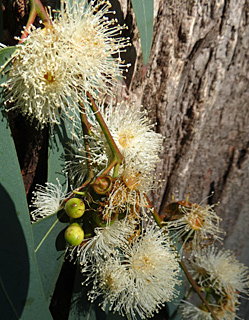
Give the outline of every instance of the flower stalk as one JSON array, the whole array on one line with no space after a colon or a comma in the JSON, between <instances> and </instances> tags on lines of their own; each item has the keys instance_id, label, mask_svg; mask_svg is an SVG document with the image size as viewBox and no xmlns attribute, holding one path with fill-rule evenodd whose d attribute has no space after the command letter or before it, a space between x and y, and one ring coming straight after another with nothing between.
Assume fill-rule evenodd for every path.
<instances>
[{"instance_id":1,"label":"flower stalk","mask_svg":"<svg viewBox=\"0 0 249 320\"><path fill-rule=\"evenodd\" d=\"M19 42L20 43L22 43L26 37L27 37L29 33L28 31L29 27L33 24L37 15L37 12L33 3L33 0L30 1L30 6L31 6L28 20L26 26Z\"/></svg>"},{"instance_id":2,"label":"flower stalk","mask_svg":"<svg viewBox=\"0 0 249 320\"><path fill-rule=\"evenodd\" d=\"M49 17L46 10L45 9L42 4L40 0L30 0L30 3L35 7L35 11L36 10L38 15L40 16L42 20L45 25L47 24L52 25L51 19Z\"/></svg>"},{"instance_id":3,"label":"flower stalk","mask_svg":"<svg viewBox=\"0 0 249 320\"><path fill-rule=\"evenodd\" d=\"M51 19L49 17L47 13L40 0L30 0L30 11L28 21L26 25L25 29L20 40L20 43L22 43L29 33L28 32L29 27L33 24L37 15L39 15L41 18L45 26L50 25L52 25Z\"/></svg>"},{"instance_id":4,"label":"flower stalk","mask_svg":"<svg viewBox=\"0 0 249 320\"><path fill-rule=\"evenodd\" d=\"M100 126L104 134L109 145L113 155L113 159L106 169L104 171L102 174L104 175L108 173L114 166L114 172L113 176L116 177L118 173L118 169L123 160L124 159L117 146L100 112L92 96L88 92L88 99L89 97L91 103L91 107L95 115L96 119Z\"/></svg>"},{"instance_id":5,"label":"flower stalk","mask_svg":"<svg viewBox=\"0 0 249 320\"><path fill-rule=\"evenodd\" d=\"M214 320L218 320L214 312L210 306L208 302L205 298L201 292L199 287L196 283L195 281L190 274L185 264L181 259L179 262L181 267L185 274L189 282L198 295L205 305L207 309L210 313L212 316Z\"/></svg>"}]
</instances>

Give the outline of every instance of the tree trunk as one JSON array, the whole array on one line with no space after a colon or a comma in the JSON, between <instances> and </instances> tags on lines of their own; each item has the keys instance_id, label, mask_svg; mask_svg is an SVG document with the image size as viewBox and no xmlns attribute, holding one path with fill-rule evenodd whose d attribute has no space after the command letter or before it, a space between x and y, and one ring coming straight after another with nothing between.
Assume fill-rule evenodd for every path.
<instances>
[{"instance_id":1,"label":"tree trunk","mask_svg":"<svg viewBox=\"0 0 249 320\"><path fill-rule=\"evenodd\" d=\"M249 2L245 0L198 1L170 0L154 0L154 35L151 53L144 79L142 81L142 59L139 39L132 39L137 53L137 60L129 95L148 110L152 122L157 122L156 130L165 136L164 149L161 154L162 161L158 166L158 173L162 173L162 187L152 194L152 198L156 209L162 214L166 204L171 201L172 194L178 200L183 200L190 192L190 202L218 203L215 210L222 219L222 226L226 233L224 240L224 248L233 250L240 261L249 266L249 137L249 62L248 58L249 38ZM243 299L239 315L245 319L249 319L249 302ZM127 1L123 0L122 3L124 8Z\"/></svg>"}]
</instances>

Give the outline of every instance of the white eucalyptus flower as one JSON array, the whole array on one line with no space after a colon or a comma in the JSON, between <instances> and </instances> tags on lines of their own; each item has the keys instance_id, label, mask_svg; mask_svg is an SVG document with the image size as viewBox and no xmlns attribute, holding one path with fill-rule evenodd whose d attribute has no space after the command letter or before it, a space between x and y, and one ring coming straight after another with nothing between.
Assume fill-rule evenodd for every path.
<instances>
[{"instance_id":1,"label":"white eucalyptus flower","mask_svg":"<svg viewBox=\"0 0 249 320\"><path fill-rule=\"evenodd\" d=\"M112 102L104 109L104 105L100 106L100 111L109 130L117 146L124 158L125 163L131 167L137 172L147 173L148 175L155 170L156 163L160 160L158 155L162 148L163 138L161 134L157 133L153 130L154 125L151 124L148 118L146 111L143 111L137 106L128 102L123 101L115 106ZM107 151L108 149L111 157L111 152L100 127L96 125L93 129L93 135L96 135L100 141L102 140L106 145Z\"/></svg>"},{"instance_id":2,"label":"white eucalyptus flower","mask_svg":"<svg viewBox=\"0 0 249 320\"><path fill-rule=\"evenodd\" d=\"M230 299L224 303L219 304L221 305L214 304L211 305L212 309L218 320L229 320L242 319L235 314L238 309L237 305L239 300L235 297L230 297L233 299ZM213 318L210 312L208 312L208 311L204 305L198 307L186 301L182 301L182 303L180 306L180 311L183 316L184 319L190 320L212 320Z\"/></svg>"},{"instance_id":3,"label":"white eucalyptus flower","mask_svg":"<svg viewBox=\"0 0 249 320\"><path fill-rule=\"evenodd\" d=\"M129 240L127 240L134 232L135 225L134 222L125 219L120 221L116 220L110 225L102 228L97 226L94 230L95 235L92 238L84 240L82 245L75 247L68 247L66 255L71 257L72 260L77 252L78 260L82 267L82 272L88 272L90 267L91 269L93 263L98 264L98 262L107 256L112 254L116 246L122 247Z\"/></svg>"},{"instance_id":4,"label":"white eucalyptus flower","mask_svg":"<svg viewBox=\"0 0 249 320\"><path fill-rule=\"evenodd\" d=\"M103 299L102 306L104 310L108 306L110 311L117 312L123 315L130 314L131 318L136 319L137 315L144 319L153 315L165 303L177 297L178 293L175 286L180 283L178 278L180 270L176 255L172 250L170 246L170 241L163 231L154 225L149 225L146 229L137 233L119 248L110 256L100 263L93 265L92 270L93 284L93 288L89 293L89 298L93 301L98 296L102 296ZM113 269L113 273L109 272Z\"/></svg>"},{"instance_id":5,"label":"white eucalyptus flower","mask_svg":"<svg viewBox=\"0 0 249 320\"><path fill-rule=\"evenodd\" d=\"M166 302L168 302L177 297L179 293L176 289L175 286L180 283L179 278L180 269L176 255L170 247L171 244L168 238L161 229L154 225L149 225L146 229L140 236L135 239L129 248L125 253L126 261L128 263L130 276L133 286L130 286L128 292L128 299L125 307L125 311L130 313L133 317L137 314L142 318L150 317Z\"/></svg>"},{"instance_id":6,"label":"white eucalyptus flower","mask_svg":"<svg viewBox=\"0 0 249 320\"><path fill-rule=\"evenodd\" d=\"M113 310L117 302L124 307L127 300L127 287L132 284L129 277L129 272L126 268L120 261L117 257L117 252L113 251L112 255L109 256L107 260L102 259L98 261L98 264L93 264L90 277L86 279L86 284L88 284L91 278L93 283L92 289L88 292L88 296L91 301L92 302L100 296L105 298L101 309L105 309L107 303L109 307L109 310Z\"/></svg>"},{"instance_id":7,"label":"white eucalyptus flower","mask_svg":"<svg viewBox=\"0 0 249 320\"><path fill-rule=\"evenodd\" d=\"M194 250L203 243L215 241L216 240L221 241L222 237L219 235L224 232L220 229L219 225L221 218L217 216L216 212L213 210L213 206L208 205L204 206L187 202L186 205L180 205L178 209L182 212L181 216L174 220L165 223L168 229L172 230L174 238L182 239L185 245L189 239L192 243Z\"/></svg>"},{"instance_id":8,"label":"white eucalyptus flower","mask_svg":"<svg viewBox=\"0 0 249 320\"><path fill-rule=\"evenodd\" d=\"M190 320L211 320L213 319L211 313L208 312L205 308L203 309L196 306L186 301L182 301L182 303L180 306L180 311L183 316L184 319Z\"/></svg>"},{"instance_id":9,"label":"white eucalyptus flower","mask_svg":"<svg viewBox=\"0 0 249 320\"><path fill-rule=\"evenodd\" d=\"M124 158L124 162L119 168L117 177L123 184L122 195L125 188L130 190L128 196L126 191L126 198L137 198L137 193L146 194L151 190L157 188L161 181L155 178L155 171L156 165L159 160L159 153L162 148L162 135L155 132L149 120L145 111L142 111L133 104L123 102L115 107L112 103L105 109L103 104L99 106L100 112L117 146ZM81 134L74 134L72 149L70 153L71 159L67 162L66 169L73 181L84 178L87 168L88 155L89 155L91 167L95 175L106 169L113 159L113 154L102 130L91 112L88 117L91 122L91 132L85 137L88 142L88 154L85 149L85 142ZM76 125L78 131L80 131L80 123ZM120 188L122 183L118 183ZM125 202L121 200L122 204Z\"/></svg>"},{"instance_id":10,"label":"white eucalyptus flower","mask_svg":"<svg viewBox=\"0 0 249 320\"><path fill-rule=\"evenodd\" d=\"M37 184L36 189L33 193L32 204L31 206L37 208L31 212L31 215L34 220L38 220L42 218L56 213L62 208L61 206L63 202L67 197L68 193L67 192L67 184L66 186L64 191L63 192L62 186L57 178L57 185L52 183L46 182L46 186L38 185Z\"/></svg>"},{"instance_id":11,"label":"white eucalyptus flower","mask_svg":"<svg viewBox=\"0 0 249 320\"><path fill-rule=\"evenodd\" d=\"M221 295L225 294L232 295L242 293L249 295L249 268L242 263L239 262L231 251L227 250L228 251L221 250L220 252L215 246L211 246L204 250L199 250L194 256L190 263L190 271L193 277L198 283L202 287L206 287L213 288L216 293Z\"/></svg>"},{"instance_id":12,"label":"white eucalyptus flower","mask_svg":"<svg viewBox=\"0 0 249 320\"><path fill-rule=\"evenodd\" d=\"M79 102L86 102L88 92L97 100L100 93L111 93L111 86L117 84L122 73L121 68L125 67L120 57L120 52L124 51L126 46L129 45L128 40L120 36L124 27L119 26L116 19L108 19L107 15L114 12L110 10L111 4L106 0L94 1L89 5L87 0L78 1L62 0L61 5L61 10L50 26L43 29L34 27L29 30L29 35L19 47L9 73L8 80L3 84L6 88L5 93L5 103L13 103L8 108L17 109L32 120L36 118L39 122L38 126L42 127L48 123L58 123L58 115L74 118L76 112L80 110ZM117 58L112 57L116 54Z\"/></svg>"}]
</instances>

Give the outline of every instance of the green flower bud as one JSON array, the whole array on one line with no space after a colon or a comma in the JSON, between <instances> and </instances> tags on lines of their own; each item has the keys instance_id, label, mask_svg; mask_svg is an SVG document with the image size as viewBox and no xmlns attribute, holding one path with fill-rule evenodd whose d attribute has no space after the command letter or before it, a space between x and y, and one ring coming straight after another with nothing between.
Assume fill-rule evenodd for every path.
<instances>
[{"instance_id":1,"label":"green flower bud","mask_svg":"<svg viewBox=\"0 0 249 320\"><path fill-rule=\"evenodd\" d=\"M84 232L80 225L77 223L72 223L66 230L64 236L66 241L69 245L76 246L81 244L84 238Z\"/></svg>"},{"instance_id":2,"label":"green flower bud","mask_svg":"<svg viewBox=\"0 0 249 320\"><path fill-rule=\"evenodd\" d=\"M79 218L84 214L85 210L85 206L84 201L78 198L71 198L66 202L65 209L67 215L71 218L75 219Z\"/></svg>"}]
</instances>

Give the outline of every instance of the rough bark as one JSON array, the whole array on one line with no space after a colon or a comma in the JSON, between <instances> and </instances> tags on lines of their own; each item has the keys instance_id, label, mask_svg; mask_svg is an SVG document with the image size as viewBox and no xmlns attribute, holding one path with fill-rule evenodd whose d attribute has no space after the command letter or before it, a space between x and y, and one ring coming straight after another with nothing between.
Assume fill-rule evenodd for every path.
<instances>
[{"instance_id":1,"label":"rough bark","mask_svg":"<svg viewBox=\"0 0 249 320\"><path fill-rule=\"evenodd\" d=\"M189 191L191 202L200 202L205 199L204 203L219 203L215 210L223 219L222 226L226 232L224 247L234 250L239 260L249 266L249 234L249 124L249 62L248 58L249 38L249 0L154 0L154 34L151 54L144 78L143 73L141 47L130 0L120 0L122 13L121 18L128 24L133 46L127 53L126 59L136 63L127 76L128 91L121 90L120 96L134 100L148 110L151 120L157 122L156 130L165 136L164 148L161 153L162 160L157 169L162 181L162 187L151 195L156 209L161 213L173 194L178 201L184 199ZM249 319L249 302L243 299L239 315L245 319Z\"/></svg>"}]
</instances>

